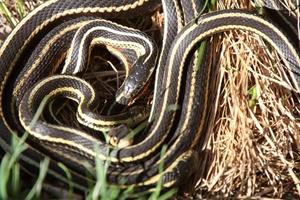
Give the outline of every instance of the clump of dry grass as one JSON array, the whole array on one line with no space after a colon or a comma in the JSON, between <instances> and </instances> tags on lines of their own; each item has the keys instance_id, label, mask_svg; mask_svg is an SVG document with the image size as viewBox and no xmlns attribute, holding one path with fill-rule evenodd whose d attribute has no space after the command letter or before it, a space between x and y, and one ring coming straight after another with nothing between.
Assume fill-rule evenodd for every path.
<instances>
[{"instance_id":1,"label":"clump of dry grass","mask_svg":"<svg viewBox=\"0 0 300 200\"><path fill-rule=\"evenodd\" d=\"M219 77L220 81L215 123L207 148L210 153L206 178L200 182L198 188L198 197L204 198L217 197L261 197L284 198L299 198L300 192L300 96L292 91L294 86L286 80L287 74L277 53L271 49L257 35L241 31L234 31L224 34L222 45ZM232 1L218 1L218 9L231 8L249 8L249 1Z\"/></svg>"}]
</instances>

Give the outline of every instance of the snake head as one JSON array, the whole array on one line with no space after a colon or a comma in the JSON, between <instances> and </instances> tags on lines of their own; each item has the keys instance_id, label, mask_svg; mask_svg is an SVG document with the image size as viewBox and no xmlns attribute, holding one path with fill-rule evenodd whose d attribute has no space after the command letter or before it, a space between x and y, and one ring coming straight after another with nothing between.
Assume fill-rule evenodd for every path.
<instances>
[{"instance_id":1,"label":"snake head","mask_svg":"<svg viewBox=\"0 0 300 200\"><path fill-rule=\"evenodd\" d=\"M128 105L138 93L140 89L139 85L135 77L131 76L126 79L122 85L118 90L116 94L116 101L121 104L126 105Z\"/></svg>"},{"instance_id":2,"label":"snake head","mask_svg":"<svg viewBox=\"0 0 300 200\"><path fill-rule=\"evenodd\" d=\"M144 64L141 60L137 60L134 64L128 75L124 81L122 85L118 90L116 94L116 101L121 104L126 105L130 104L146 84L151 74L151 69L149 69L145 68Z\"/></svg>"}]
</instances>

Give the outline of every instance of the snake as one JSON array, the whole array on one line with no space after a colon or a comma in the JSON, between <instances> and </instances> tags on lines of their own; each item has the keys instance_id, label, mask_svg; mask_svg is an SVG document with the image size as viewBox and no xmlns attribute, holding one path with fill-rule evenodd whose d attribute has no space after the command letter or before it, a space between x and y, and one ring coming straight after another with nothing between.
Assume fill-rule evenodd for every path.
<instances>
[{"instance_id":1,"label":"snake","mask_svg":"<svg viewBox=\"0 0 300 200\"><path fill-rule=\"evenodd\" d=\"M200 152L212 120L215 97L216 78L218 70L217 65L205 58L199 65L197 50L201 42L216 34L232 30L244 30L257 34L272 46L279 54L288 71L290 81L296 92L300 92L300 65L299 50L284 32L270 21L252 12L232 9L210 12L199 15L205 4L201 0L134 0L118 1L48 0L26 16L16 27L1 46L0 53L0 102L1 130L0 145L5 151L10 152L9 145L13 134L21 137L26 131L28 135L26 142L30 146L20 155L20 161L25 170L33 172L38 170L39 163L46 155L52 159L48 171L49 179L54 178L68 183L63 170L57 165L60 161L71 169L73 179L79 189L84 189L87 181L85 174L87 162L94 167L96 158L108 163L107 176L108 182L123 187L134 186L138 191L153 188L160 180L164 188L179 187L194 181L201 162ZM123 104L128 107L124 112L107 116L97 113L98 97L94 87L81 76L90 61L91 49L97 45L105 45L109 52L121 60L126 70L126 78L116 93L115 101L119 104ZM46 105L60 97L67 98L76 103L76 117L79 123L101 135L101 132L117 130L117 136L121 126L135 127L146 120L146 127L143 132L144 137L139 141L123 146L112 145L85 130L51 123L36 115L42 105ZM163 40L159 51L153 39L142 31L115 23L125 17L136 17L156 11L162 6L164 17ZM142 108L134 102L150 80L154 79L153 98L151 108ZM161 148L166 145L166 152L161 155ZM164 171L159 173L159 167L163 163ZM210 44L204 54L209 55Z\"/></svg>"}]
</instances>

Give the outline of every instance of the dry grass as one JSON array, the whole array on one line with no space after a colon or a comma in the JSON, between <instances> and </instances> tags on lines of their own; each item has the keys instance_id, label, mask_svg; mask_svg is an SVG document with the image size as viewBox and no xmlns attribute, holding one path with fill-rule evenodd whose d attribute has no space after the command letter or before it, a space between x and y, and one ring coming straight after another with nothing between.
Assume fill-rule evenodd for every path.
<instances>
[{"instance_id":1,"label":"dry grass","mask_svg":"<svg viewBox=\"0 0 300 200\"><path fill-rule=\"evenodd\" d=\"M277 53L268 47L259 37L248 32L233 31L225 34L221 46L221 56L219 78L219 94L214 125L207 147L209 154L207 161L208 166L206 177L198 183L198 197L204 198L221 197L236 197L240 198L247 197L300 198L300 95L292 92L293 87L286 79L287 75ZM250 8L248 1L232 1L218 1L218 9L231 8Z\"/></svg>"},{"instance_id":2,"label":"dry grass","mask_svg":"<svg viewBox=\"0 0 300 200\"><path fill-rule=\"evenodd\" d=\"M292 92L293 88L291 83L287 82L287 75L277 53L268 47L261 38L248 32L233 31L222 35L224 37L219 45L222 57L220 61L219 84L219 93L216 105L216 116L213 129L208 140L207 148L205 177L198 182L196 198L200 199L205 198L227 197L244 198L296 198L300 197L300 95ZM217 4L217 9L236 8L253 9L248 0L220 0ZM28 9L32 6L27 4ZM0 19L3 23L3 18Z\"/></svg>"}]
</instances>

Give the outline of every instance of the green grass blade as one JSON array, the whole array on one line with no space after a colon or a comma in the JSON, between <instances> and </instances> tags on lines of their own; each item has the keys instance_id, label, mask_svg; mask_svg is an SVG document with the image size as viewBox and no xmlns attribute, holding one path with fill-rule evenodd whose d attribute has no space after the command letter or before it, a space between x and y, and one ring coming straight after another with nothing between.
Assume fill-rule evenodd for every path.
<instances>
[{"instance_id":1,"label":"green grass blade","mask_svg":"<svg viewBox=\"0 0 300 200\"><path fill-rule=\"evenodd\" d=\"M105 162L105 163L97 156L96 156L95 160L96 164L96 183L90 194L90 196L89 198L93 200L99 199L101 196L101 199L107 199L109 200L107 192L108 188L108 186L106 180L106 175L109 163L110 162ZM97 155L100 153L99 146L96 145L95 148L96 155Z\"/></svg>"},{"instance_id":2,"label":"green grass blade","mask_svg":"<svg viewBox=\"0 0 300 200\"><path fill-rule=\"evenodd\" d=\"M157 200L167 200L173 198L171 197L175 197L174 196L177 192L177 190L176 189L172 189L168 191L163 194L159 197L158 198Z\"/></svg>"},{"instance_id":3,"label":"green grass blade","mask_svg":"<svg viewBox=\"0 0 300 200\"><path fill-rule=\"evenodd\" d=\"M119 198L121 191L120 187L117 185L111 185L109 186L108 195L111 200L115 200L119 199Z\"/></svg>"},{"instance_id":4,"label":"green grass blade","mask_svg":"<svg viewBox=\"0 0 300 200\"><path fill-rule=\"evenodd\" d=\"M133 136L135 136L144 130L147 126L148 125L148 121L146 120L144 121L137 126L136 128L129 132L127 136L126 135L126 139L131 139L135 137Z\"/></svg>"},{"instance_id":5,"label":"green grass blade","mask_svg":"<svg viewBox=\"0 0 300 200\"><path fill-rule=\"evenodd\" d=\"M72 195L74 191L74 185L72 181L72 176L70 170L62 163L58 163L58 166L65 172L68 182L69 187L68 194L68 199L72 199Z\"/></svg>"},{"instance_id":6,"label":"green grass blade","mask_svg":"<svg viewBox=\"0 0 300 200\"><path fill-rule=\"evenodd\" d=\"M23 0L17 0L15 4L17 4L15 6L17 10L18 14L19 15L21 19L25 17L25 5Z\"/></svg>"},{"instance_id":7,"label":"green grass blade","mask_svg":"<svg viewBox=\"0 0 300 200\"><path fill-rule=\"evenodd\" d=\"M21 186L20 173L20 167L19 163L17 163L13 166L12 171L12 179L11 177L12 181L11 184L12 192L12 196L17 196L19 194Z\"/></svg>"},{"instance_id":8,"label":"green grass blade","mask_svg":"<svg viewBox=\"0 0 300 200\"><path fill-rule=\"evenodd\" d=\"M216 6L217 0L210 0L210 9L208 10L214 10L212 9Z\"/></svg>"},{"instance_id":9,"label":"green grass blade","mask_svg":"<svg viewBox=\"0 0 300 200\"><path fill-rule=\"evenodd\" d=\"M13 16L12 14L7 7L3 1L0 1L0 14L4 16L9 23L11 27L15 27L17 25L17 21L16 20Z\"/></svg>"},{"instance_id":10,"label":"green grass blade","mask_svg":"<svg viewBox=\"0 0 300 200\"><path fill-rule=\"evenodd\" d=\"M197 50L197 58L196 65L193 67L197 68L194 70L197 71L200 69L202 61L204 60L202 59L206 56L204 55L205 53L206 48L207 44L207 41L202 41L199 48Z\"/></svg>"},{"instance_id":11,"label":"green grass blade","mask_svg":"<svg viewBox=\"0 0 300 200\"><path fill-rule=\"evenodd\" d=\"M10 171L17 161L20 155L27 147L27 145L25 143L26 138L28 137L28 133L26 133L20 138L19 138L14 134L13 133L12 142L12 152L13 152L10 158L9 163L9 169Z\"/></svg>"},{"instance_id":12,"label":"green grass blade","mask_svg":"<svg viewBox=\"0 0 300 200\"><path fill-rule=\"evenodd\" d=\"M119 199L120 200L125 200L129 198L130 197L130 193L131 195L134 191L134 187L132 186L129 187L124 191Z\"/></svg>"},{"instance_id":13,"label":"green grass blade","mask_svg":"<svg viewBox=\"0 0 300 200\"><path fill-rule=\"evenodd\" d=\"M1 199L7 199L8 196L7 187L8 182L10 174L9 165L9 154L7 154L2 158L1 162L0 171L1 180L0 181L0 195Z\"/></svg>"},{"instance_id":14,"label":"green grass blade","mask_svg":"<svg viewBox=\"0 0 300 200\"><path fill-rule=\"evenodd\" d=\"M26 197L25 200L30 200L34 198L35 197L39 198L41 193L42 188L42 184L44 180L47 173L48 168L50 161L50 159L49 158L45 158L43 162L40 165L40 170L38 178L35 184L31 190Z\"/></svg>"},{"instance_id":15,"label":"green grass blade","mask_svg":"<svg viewBox=\"0 0 300 200\"><path fill-rule=\"evenodd\" d=\"M254 108L254 106L255 106L258 99L258 94L256 86L255 85L251 87L247 92L248 92L248 96L250 96L250 99L248 100L248 104L250 108Z\"/></svg>"},{"instance_id":16,"label":"green grass blade","mask_svg":"<svg viewBox=\"0 0 300 200\"><path fill-rule=\"evenodd\" d=\"M17 161L20 155L27 147L24 143L25 139L27 138L27 134L25 134L20 138L19 138L13 134L12 137L11 152L6 153L4 157L2 159L0 169L0 175L1 179L0 184L0 197L3 199L7 199L8 193L7 187L8 187L9 180L11 180L11 189L13 193L17 193L17 192L20 187L19 182L20 170L18 166Z\"/></svg>"},{"instance_id":17,"label":"green grass blade","mask_svg":"<svg viewBox=\"0 0 300 200\"><path fill-rule=\"evenodd\" d=\"M166 152L167 148L167 146L163 146L161 152L161 157L160 155L161 159L159 165L159 173L160 177L158 182L154 191L151 195L149 199L150 200L156 200L158 199L163 186L162 180L164 168L164 161L162 159L164 156Z\"/></svg>"}]
</instances>

